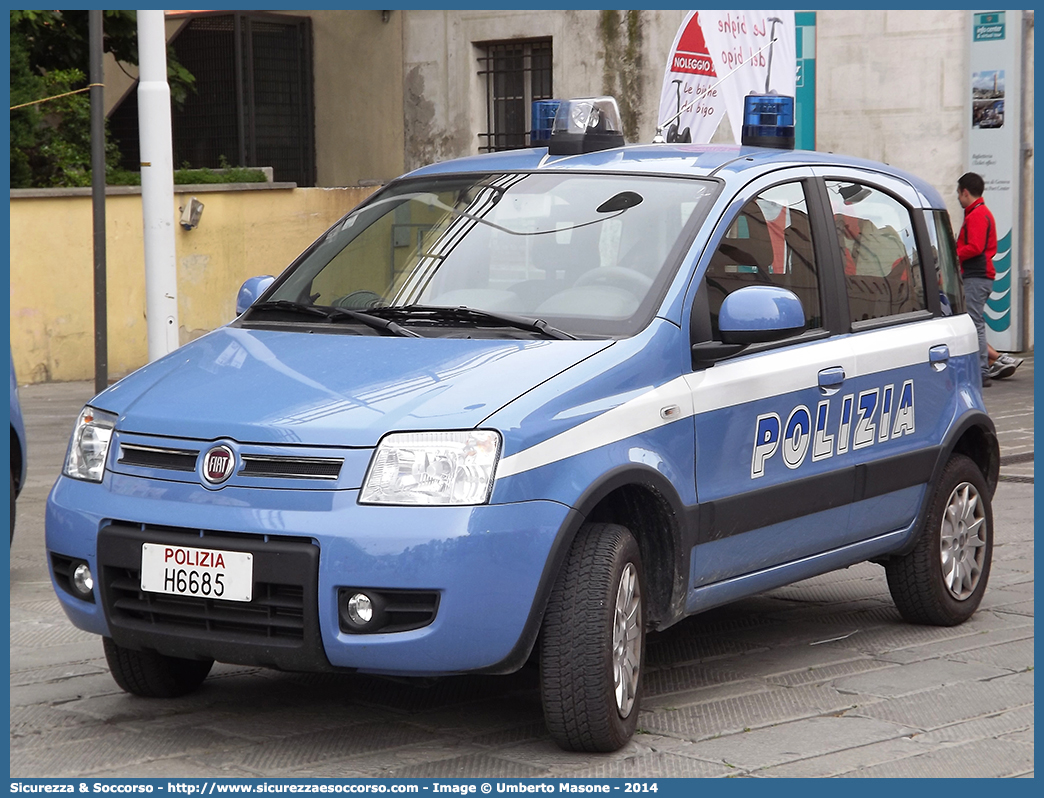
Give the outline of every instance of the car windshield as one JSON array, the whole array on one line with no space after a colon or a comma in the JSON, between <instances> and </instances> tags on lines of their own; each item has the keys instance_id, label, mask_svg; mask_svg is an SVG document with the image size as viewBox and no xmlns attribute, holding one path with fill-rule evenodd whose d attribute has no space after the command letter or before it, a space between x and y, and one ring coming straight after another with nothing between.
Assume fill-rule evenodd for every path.
<instances>
[{"instance_id":1,"label":"car windshield","mask_svg":"<svg viewBox=\"0 0 1044 798\"><path fill-rule=\"evenodd\" d=\"M394 183L331 228L245 317L259 322L266 312L285 314L296 306L303 321L317 325L315 309L354 310L354 314L328 313L329 324L361 324L365 313L375 334L382 333L372 319L393 320L398 328L425 335L447 334L464 326L473 337L540 335L554 329L553 337L632 335L649 323L694 231L686 227L711 200L718 186L714 181L627 175L514 173L470 175L408 180Z\"/></svg>"}]
</instances>

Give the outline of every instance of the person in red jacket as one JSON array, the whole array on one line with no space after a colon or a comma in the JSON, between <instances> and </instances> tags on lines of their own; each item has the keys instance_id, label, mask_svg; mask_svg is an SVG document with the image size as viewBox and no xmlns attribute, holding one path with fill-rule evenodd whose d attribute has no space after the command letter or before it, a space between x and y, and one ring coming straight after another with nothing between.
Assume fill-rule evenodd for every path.
<instances>
[{"instance_id":1,"label":"person in red jacket","mask_svg":"<svg viewBox=\"0 0 1044 798\"><path fill-rule=\"evenodd\" d=\"M964 220L957 238L957 254L960 261L965 293L967 310L975 325L979 343L979 355L983 388L991 385L989 354L985 330L984 307L990 295L995 274L993 260L997 250L997 233L995 219L983 201L984 181L980 175L970 172L961 176L958 181L958 199L964 211Z\"/></svg>"}]
</instances>

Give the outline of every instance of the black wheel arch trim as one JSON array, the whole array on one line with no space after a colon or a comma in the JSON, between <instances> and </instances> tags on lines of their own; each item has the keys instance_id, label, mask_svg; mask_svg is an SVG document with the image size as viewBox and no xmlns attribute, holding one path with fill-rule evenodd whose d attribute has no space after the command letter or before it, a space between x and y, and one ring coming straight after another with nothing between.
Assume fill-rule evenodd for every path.
<instances>
[{"instance_id":1,"label":"black wheel arch trim","mask_svg":"<svg viewBox=\"0 0 1044 798\"><path fill-rule=\"evenodd\" d=\"M538 637L552 588L565 562L570 548L580 528L586 520L586 516L571 508L565 518L553 543L540 578L523 631L508 655L495 664L469 671L476 674L507 674L515 672L522 668L530 658Z\"/></svg>"},{"instance_id":2,"label":"black wheel arch trim","mask_svg":"<svg viewBox=\"0 0 1044 798\"><path fill-rule=\"evenodd\" d=\"M495 664L469 672L488 674L505 674L517 671L528 661L538 638L551 591L579 530L602 500L618 489L632 485L646 488L660 494L669 505L677 521L670 533L674 548L673 566L674 571L667 610L658 627L663 628L679 620L684 614L685 587L688 579L688 558L681 555L695 544L695 539L686 530L695 530L695 523L687 522L696 508L686 508L673 485L664 475L648 466L636 464L626 464L604 474L585 491L567 514L553 543L538 584L529 615L517 642L507 656ZM644 546L641 539L635 534L640 546Z\"/></svg>"},{"instance_id":3,"label":"black wheel arch trim","mask_svg":"<svg viewBox=\"0 0 1044 798\"><path fill-rule=\"evenodd\" d=\"M875 558L874 562L882 563L891 557L904 556L910 553L915 547L920 536L923 532L934 489L938 484L945 466L953 454L959 450L958 445L973 428L978 428L981 432L986 449L984 453L986 460L985 468L977 458L966 452L983 472L990 498L992 499L999 481L1000 455L995 424L987 414L979 410L969 410L952 426L943 442L937 449L938 455L924 496L913 527L916 531L902 547L881 558Z\"/></svg>"}]
</instances>

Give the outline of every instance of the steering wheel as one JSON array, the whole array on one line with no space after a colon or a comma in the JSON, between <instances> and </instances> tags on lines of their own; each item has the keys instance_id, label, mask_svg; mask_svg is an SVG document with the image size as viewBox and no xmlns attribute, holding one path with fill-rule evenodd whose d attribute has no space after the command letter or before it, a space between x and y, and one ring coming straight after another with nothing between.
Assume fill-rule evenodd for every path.
<instances>
[{"instance_id":1,"label":"steering wheel","mask_svg":"<svg viewBox=\"0 0 1044 798\"><path fill-rule=\"evenodd\" d=\"M585 285L605 285L617 287L626 290L635 295L642 296L647 293L653 284L653 280L640 272L624 267L600 267L587 272L574 283L575 288Z\"/></svg>"},{"instance_id":2,"label":"steering wheel","mask_svg":"<svg viewBox=\"0 0 1044 798\"><path fill-rule=\"evenodd\" d=\"M383 303L383 297L375 292L367 290L358 290L333 301L332 306L352 310L362 310L375 307Z\"/></svg>"}]
</instances>

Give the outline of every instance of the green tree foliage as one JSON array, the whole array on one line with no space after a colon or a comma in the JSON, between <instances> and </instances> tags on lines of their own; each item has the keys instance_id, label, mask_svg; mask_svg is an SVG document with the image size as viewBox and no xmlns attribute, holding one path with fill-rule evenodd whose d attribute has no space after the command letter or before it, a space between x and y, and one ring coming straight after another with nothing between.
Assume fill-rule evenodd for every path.
<instances>
[{"instance_id":1,"label":"green tree foliage","mask_svg":"<svg viewBox=\"0 0 1044 798\"><path fill-rule=\"evenodd\" d=\"M11 187L90 186L90 101L88 91L11 111ZM11 10L10 14L11 106L18 105L80 89L88 85L89 63L88 14L87 10L47 11ZM103 11L103 48L122 63L138 63L136 13L132 11ZM194 77L177 62L172 49L168 47L167 59L172 101L179 106L192 88ZM109 174L118 166L118 152L106 129L106 163Z\"/></svg>"}]
</instances>

